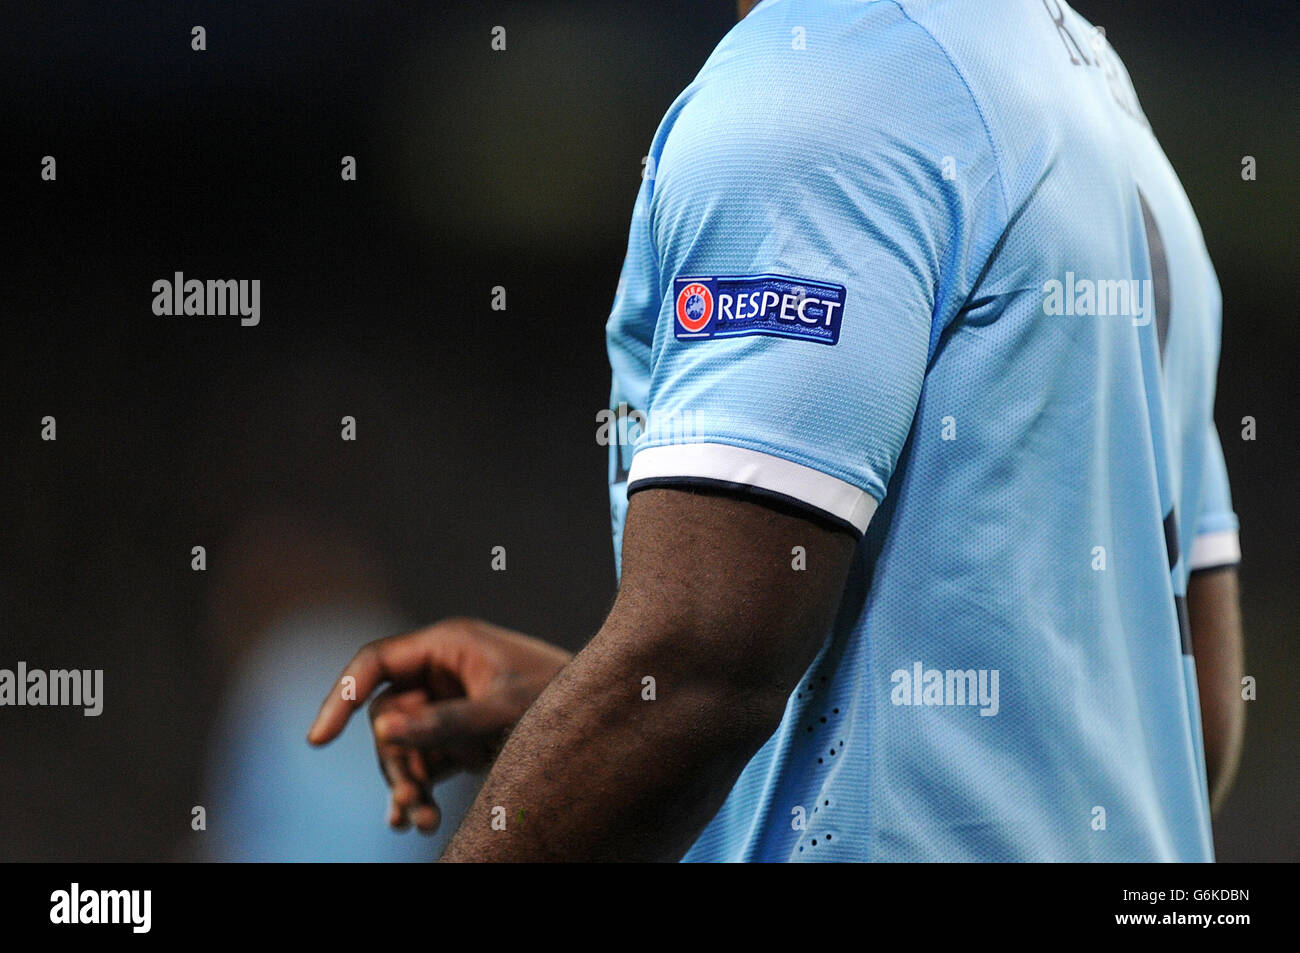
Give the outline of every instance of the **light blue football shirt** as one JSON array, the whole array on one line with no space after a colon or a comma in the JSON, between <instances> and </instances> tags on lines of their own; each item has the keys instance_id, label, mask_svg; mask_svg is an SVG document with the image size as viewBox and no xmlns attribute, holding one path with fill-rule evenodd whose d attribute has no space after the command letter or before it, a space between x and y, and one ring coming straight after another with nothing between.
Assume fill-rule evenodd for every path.
<instances>
[{"instance_id":1,"label":"light blue football shirt","mask_svg":"<svg viewBox=\"0 0 1300 953\"><path fill-rule=\"evenodd\" d=\"M835 626L789 701L781 726L746 767L724 805L688 853L686 860L1213 860L1197 691L1183 599L1190 570L1237 561L1237 526L1212 413L1221 323L1219 289L1193 210L1146 121L1122 64L1106 38L1058 0L766 0L730 32L667 113L652 143L608 331L613 407L625 417L626 441L611 450L611 503L617 551L629 494L646 487L708 485L783 501L862 536Z\"/></svg>"}]
</instances>

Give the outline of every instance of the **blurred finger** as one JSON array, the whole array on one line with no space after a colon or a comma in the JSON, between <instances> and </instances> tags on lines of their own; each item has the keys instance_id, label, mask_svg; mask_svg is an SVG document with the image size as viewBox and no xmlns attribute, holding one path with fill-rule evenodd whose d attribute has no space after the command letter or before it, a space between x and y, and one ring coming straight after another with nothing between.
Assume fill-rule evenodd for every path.
<instances>
[{"instance_id":1,"label":"blurred finger","mask_svg":"<svg viewBox=\"0 0 1300 953\"><path fill-rule=\"evenodd\" d=\"M388 822L390 826L396 830L405 830L409 825L406 811L399 807L393 798L390 792L388 815Z\"/></svg>"},{"instance_id":2,"label":"blurred finger","mask_svg":"<svg viewBox=\"0 0 1300 953\"><path fill-rule=\"evenodd\" d=\"M421 786L407 772L405 752L401 748L387 747L380 754L381 765L386 778L390 786L394 802L405 811L420 801L421 795Z\"/></svg>"},{"instance_id":3,"label":"blurred finger","mask_svg":"<svg viewBox=\"0 0 1300 953\"><path fill-rule=\"evenodd\" d=\"M343 670L337 682L325 699L308 733L308 741L316 746L337 737L351 716L383 681L398 681L415 677L423 670L428 657L427 638L415 633L375 641L363 646Z\"/></svg>"},{"instance_id":4,"label":"blurred finger","mask_svg":"<svg viewBox=\"0 0 1300 953\"><path fill-rule=\"evenodd\" d=\"M409 812L409 818L416 829L425 834L433 834L440 826L442 817L440 807L431 799L427 804L420 804Z\"/></svg>"},{"instance_id":5,"label":"blurred finger","mask_svg":"<svg viewBox=\"0 0 1300 953\"><path fill-rule=\"evenodd\" d=\"M513 723L518 714L514 706L504 701L490 698L480 699L458 698L424 705L415 710L401 711L384 711L382 727L377 721L375 727L377 734L382 731L384 739L394 743L425 749L433 749L479 741L487 737L496 735Z\"/></svg>"}]
</instances>

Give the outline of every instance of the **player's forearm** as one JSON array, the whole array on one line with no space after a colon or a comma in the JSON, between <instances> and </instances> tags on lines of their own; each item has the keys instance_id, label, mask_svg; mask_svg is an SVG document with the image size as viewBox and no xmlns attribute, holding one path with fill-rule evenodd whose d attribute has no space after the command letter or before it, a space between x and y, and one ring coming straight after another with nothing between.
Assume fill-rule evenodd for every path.
<instances>
[{"instance_id":1,"label":"player's forearm","mask_svg":"<svg viewBox=\"0 0 1300 953\"><path fill-rule=\"evenodd\" d=\"M1240 694L1244 665L1244 643L1235 568L1226 568L1192 573L1188 589L1188 605L1198 682L1207 773L1212 809L1217 811L1225 801L1235 779L1244 740L1245 706Z\"/></svg>"},{"instance_id":2,"label":"player's forearm","mask_svg":"<svg viewBox=\"0 0 1300 953\"><path fill-rule=\"evenodd\" d=\"M561 672L522 719L502 751L479 796L442 859L452 861L631 860L667 861L679 859L720 806L741 770L779 723L785 699L782 689L761 690L730 666L704 672L663 652L639 648L646 642L669 646L671 641L610 631L608 626ZM649 698L647 677L655 678L653 698Z\"/></svg>"},{"instance_id":3,"label":"player's forearm","mask_svg":"<svg viewBox=\"0 0 1300 953\"><path fill-rule=\"evenodd\" d=\"M1207 777L1212 813L1217 813L1227 798L1234 784L1240 762L1245 730L1244 704L1225 698L1217 706L1212 704L1203 708L1202 726L1207 765Z\"/></svg>"}]
</instances>

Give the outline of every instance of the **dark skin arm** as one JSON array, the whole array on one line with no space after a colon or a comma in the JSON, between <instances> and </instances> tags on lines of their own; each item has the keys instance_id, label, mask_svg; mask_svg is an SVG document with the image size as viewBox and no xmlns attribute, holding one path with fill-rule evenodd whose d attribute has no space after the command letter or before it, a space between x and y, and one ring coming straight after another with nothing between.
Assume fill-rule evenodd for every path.
<instances>
[{"instance_id":1,"label":"dark skin arm","mask_svg":"<svg viewBox=\"0 0 1300 953\"><path fill-rule=\"evenodd\" d=\"M371 719L383 772L393 789L390 824L434 831L441 820L430 793L433 781L462 769L487 766L522 713L523 718L445 859L677 859L718 809L742 768L779 722L788 695L816 652L837 607L854 544L849 536L757 504L716 496L653 489L633 496L624 547L625 573L619 600L602 630L577 660L553 646L480 620L456 618L365 646L345 669L339 687L355 678L354 690L330 693L308 736L321 745L340 734L349 717L383 681L392 683L371 705ZM1188 592L1212 804L1221 806L1237 768L1244 724L1242 638L1234 568L1194 572ZM795 544L807 548L808 571L795 573L789 561ZM656 678L656 700L641 699L644 676ZM503 807L506 830L492 830L492 808Z\"/></svg>"},{"instance_id":2,"label":"dark skin arm","mask_svg":"<svg viewBox=\"0 0 1300 953\"><path fill-rule=\"evenodd\" d=\"M632 496L625 536L623 585L605 626L577 660L554 646L476 618L450 618L419 630L366 644L346 667L307 734L311 744L326 744L341 733L350 717L382 683L389 683L369 707L381 772L392 787L389 824L431 832L441 824L432 784L451 773L490 765L519 717L528 711L447 857L460 859L579 858L669 858L682 853L716 810L746 762L778 724L788 695L822 643L837 606L855 543L849 535L748 501L670 490L649 490ZM794 545L806 548L807 570L792 568ZM642 699L645 676L656 679L656 700ZM493 830L493 817L506 820L506 830Z\"/></svg>"},{"instance_id":3,"label":"dark skin arm","mask_svg":"<svg viewBox=\"0 0 1300 953\"><path fill-rule=\"evenodd\" d=\"M1187 601L1200 698L1203 734L1212 811L1217 812L1225 800L1235 778L1244 736L1245 704L1241 696L1241 681L1244 670L1244 649L1236 570L1233 566L1193 572L1189 580Z\"/></svg>"},{"instance_id":4,"label":"dark skin arm","mask_svg":"<svg viewBox=\"0 0 1300 953\"><path fill-rule=\"evenodd\" d=\"M839 602L855 542L849 535L750 501L657 488L633 495L624 540L623 581L618 599L601 631L546 689L516 727L444 858L451 861L619 860L668 861L679 859L718 809L744 766L779 724L787 698L824 641ZM807 549L807 571L794 571L791 550L796 544ZM643 700L643 677L656 679L655 701ZM494 807L504 807L506 830L492 829Z\"/></svg>"}]
</instances>

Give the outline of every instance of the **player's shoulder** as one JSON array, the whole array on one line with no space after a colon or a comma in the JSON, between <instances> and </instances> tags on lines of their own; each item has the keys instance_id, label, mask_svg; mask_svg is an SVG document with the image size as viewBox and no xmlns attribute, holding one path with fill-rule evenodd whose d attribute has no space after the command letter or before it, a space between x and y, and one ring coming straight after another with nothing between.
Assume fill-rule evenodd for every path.
<instances>
[{"instance_id":1,"label":"player's shoulder","mask_svg":"<svg viewBox=\"0 0 1300 953\"><path fill-rule=\"evenodd\" d=\"M873 85L893 79L902 80L898 68L915 76L942 49L923 21L929 10L895 0L765 0L729 31L705 64L700 77L714 82L760 70L771 71L783 80L807 80L828 96L864 83ZM909 67L908 61L921 60Z\"/></svg>"},{"instance_id":2,"label":"player's shoulder","mask_svg":"<svg viewBox=\"0 0 1300 953\"><path fill-rule=\"evenodd\" d=\"M872 142L873 129L898 139L930 144L982 135L982 121L969 88L941 44L895 0L765 0L726 35L669 114L679 142L698 139L719 141L728 148L749 148L761 155L766 149L847 153Z\"/></svg>"}]
</instances>

